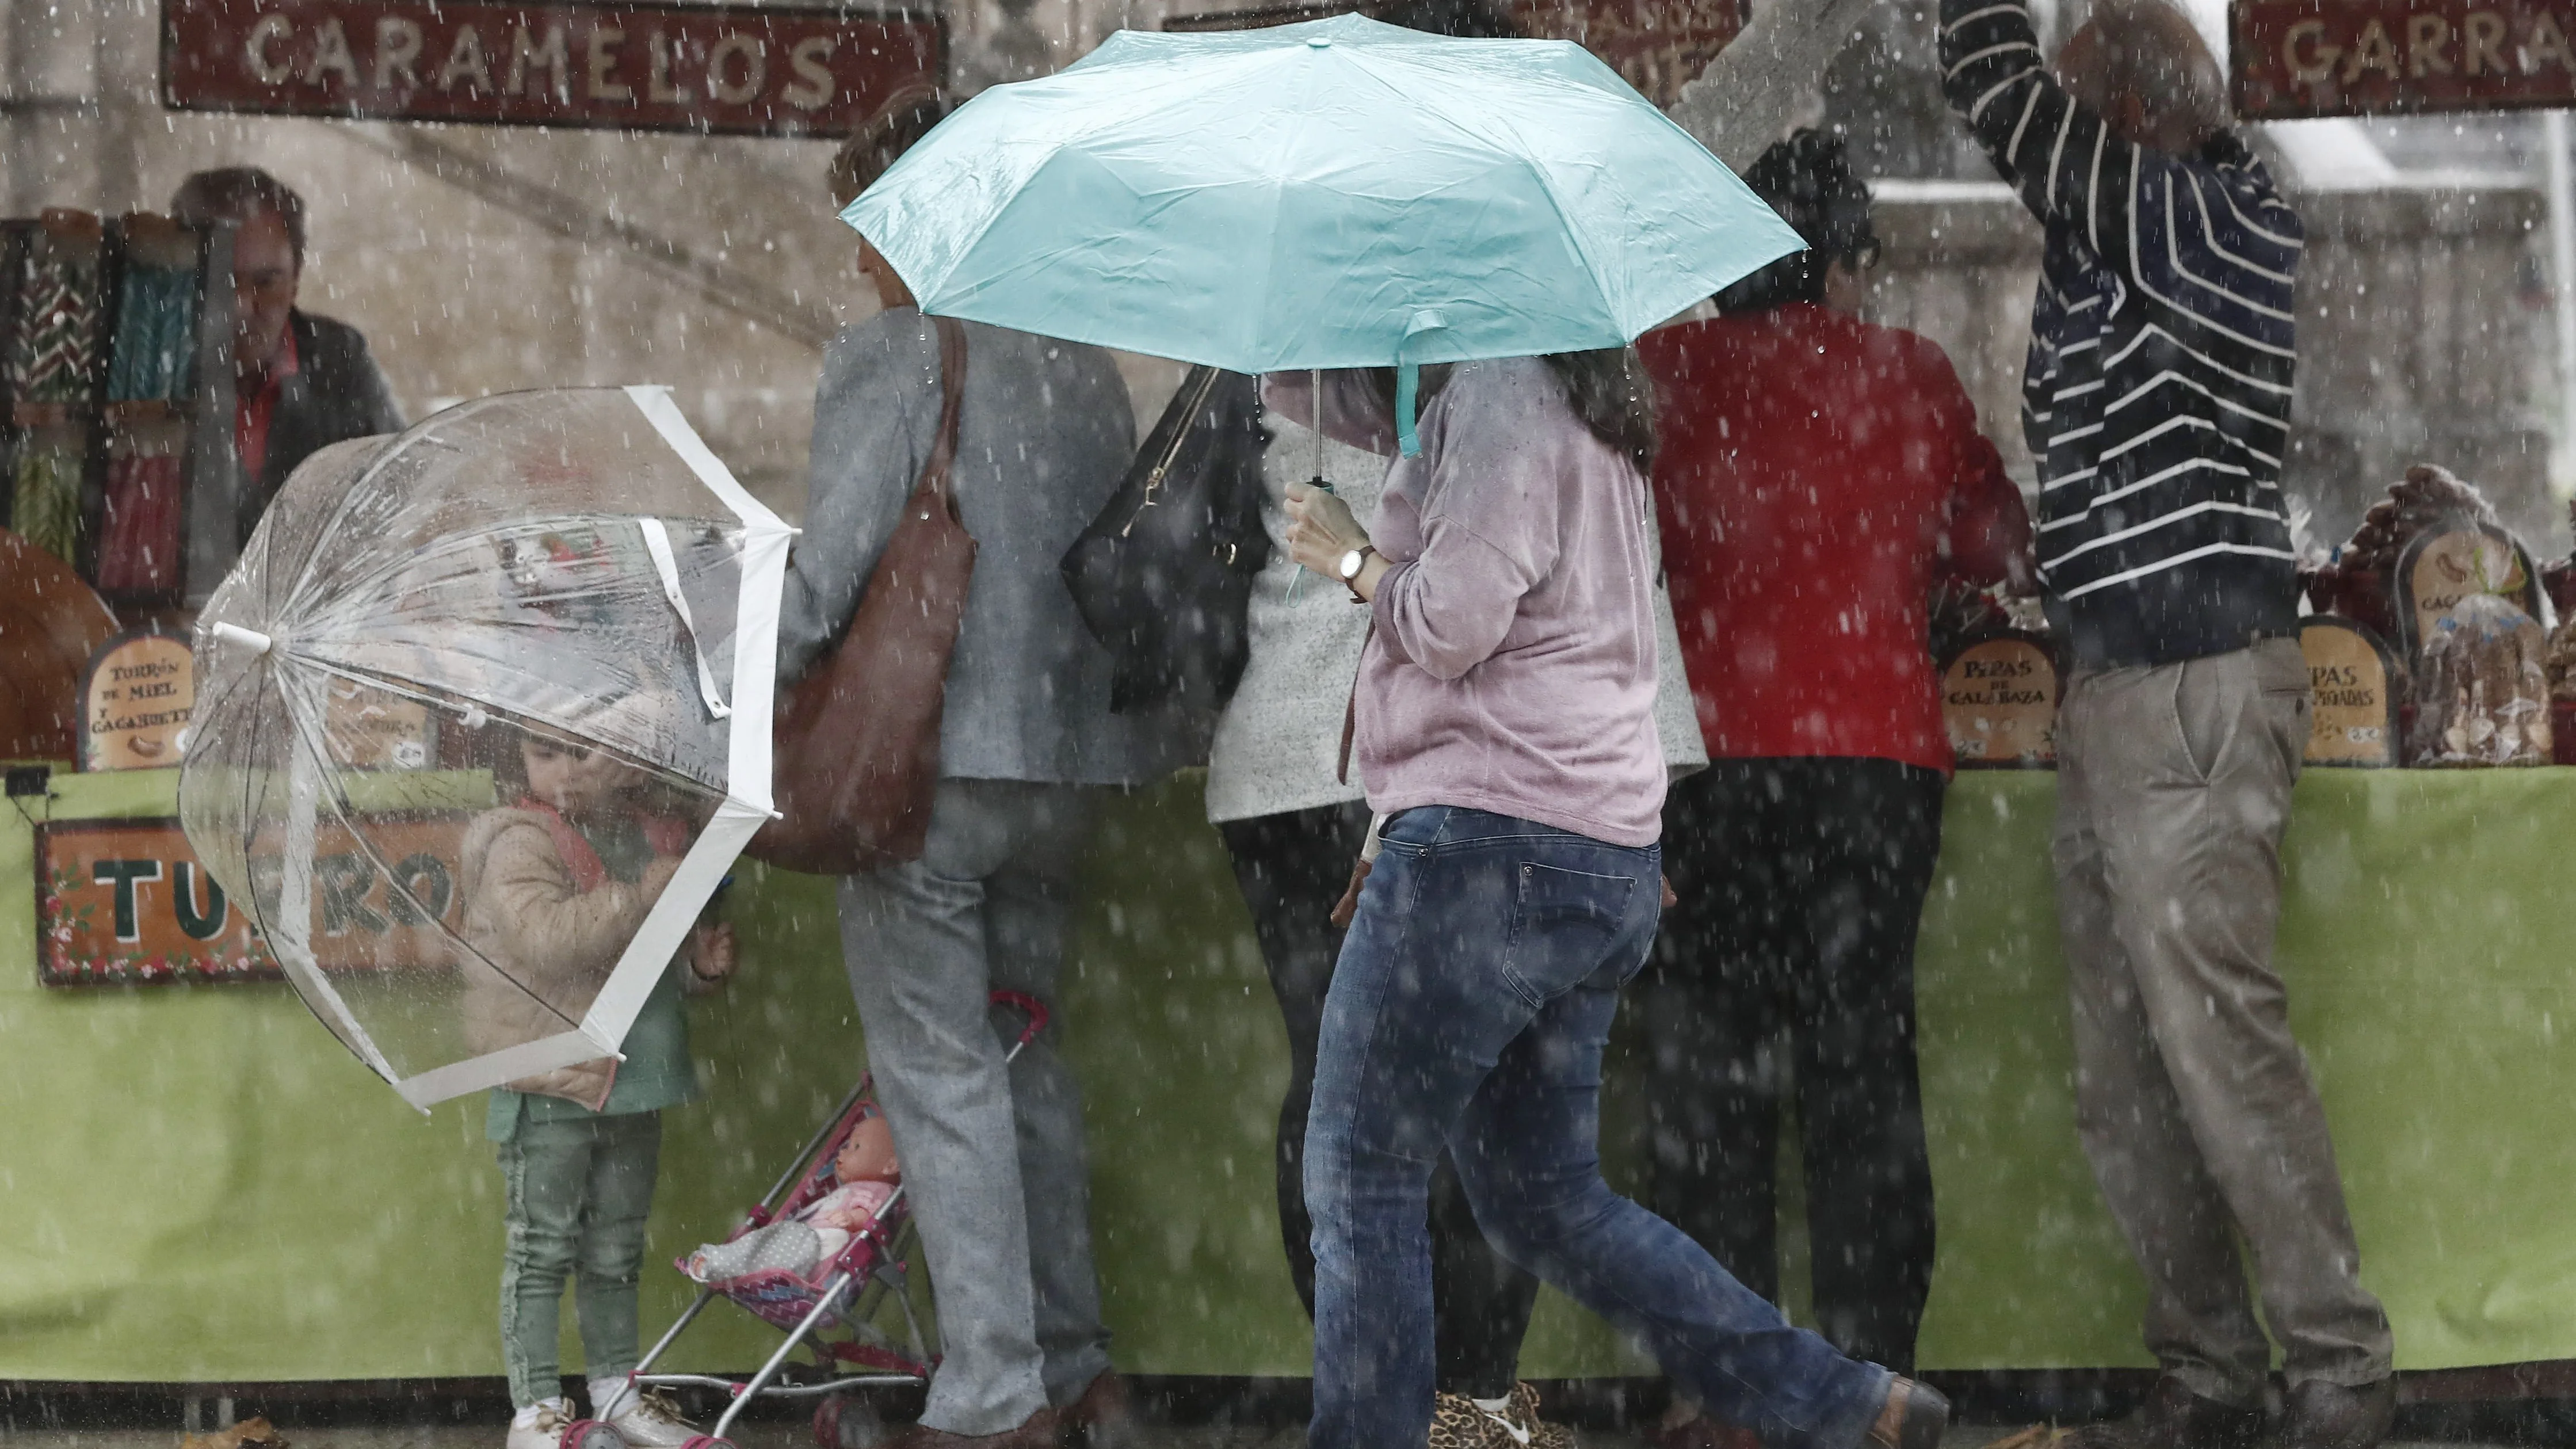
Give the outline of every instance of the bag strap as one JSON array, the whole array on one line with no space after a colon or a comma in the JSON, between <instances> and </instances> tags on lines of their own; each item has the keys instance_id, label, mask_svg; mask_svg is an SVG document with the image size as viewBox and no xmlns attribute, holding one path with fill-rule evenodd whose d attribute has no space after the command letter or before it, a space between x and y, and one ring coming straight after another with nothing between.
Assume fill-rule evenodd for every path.
<instances>
[{"instance_id":1,"label":"bag strap","mask_svg":"<svg viewBox=\"0 0 2576 1449\"><path fill-rule=\"evenodd\" d=\"M1349 780L1349 765L1355 737L1355 715L1358 674L1355 670L1354 679L1347 699L1337 762L1336 783L1347 784ZM1373 616L1364 639L1361 653L1364 666L1365 652L1369 642L1373 640L1375 621Z\"/></svg>"},{"instance_id":2,"label":"bag strap","mask_svg":"<svg viewBox=\"0 0 2576 1449\"><path fill-rule=\"evenodd\" d=\"M967 338L961 323L951 317L933 316L932 320L939 346L942 404L940 424L930 455L925 462L915 492L927 490L939 498L953 517L958 513L950 479L960 430L960 413L967 372Z\"/></svg>"},{"instance_id":3,"label":"bag strap","mask_svg":"<svg viewBox=\"0 0 2576 1449\"><path fill-rule=\"evenodd\" d=\"M1218 379L1218 369L1211 366L1195 367L1168 406L1156 432L1169 431L1169 442L1145 478L1138 507L1120 531L1120 537L1128 536L1145 509L1156 505L1156 494L1193 431L1196 419Z\"/></svg>"}]
</instances>

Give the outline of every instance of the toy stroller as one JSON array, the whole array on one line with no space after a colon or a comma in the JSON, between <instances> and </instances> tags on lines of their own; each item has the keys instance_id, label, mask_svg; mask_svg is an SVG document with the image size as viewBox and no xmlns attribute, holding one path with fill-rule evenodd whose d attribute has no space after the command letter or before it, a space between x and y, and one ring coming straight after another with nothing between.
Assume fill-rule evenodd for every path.
<instances>
[{"instance_id":1,"label":"toy stroller","mask_svg":"<svg viewBox=\"0 0 2576 1449\"><path fill-rule=\"evenodd\" d=\"M618 1395L563 1431L560 1449L625 1449L608 1420L628 1394L683 1385L725 1389L731 1400L708 1433L688 1439L683 1449L735 1449L727 1433L745 1407L758 1397L824 1398L814 1426L828 1449L838 1449L840 1394L855 1388L925 1385L934 1366L911 1295L905 1253L914 1238L905 1189L899 1184L839 1249L805 1271L770 1265L706 1281L697 1299L643 1356ZM749 1379L649 1371L699 1313L721 1296L787 1333L787 1339ZM871 1097L872 1076L864 1075L831 1118L725 1240L728 1244L802 1212L835 1190L834 1160L861 1122L878 1111ZM1004 1057L1011 1061L1047 1026L1048 1010L1036 997L996 990L991 1000L1023 1011L1027 1023ZM801 1344L810 1350L823 1379L810 1383L777 1383L782 1368ZM891 1297L905 1325L905 1343L896 1345L873 1321Z\"/></svg>"}]
</instances>

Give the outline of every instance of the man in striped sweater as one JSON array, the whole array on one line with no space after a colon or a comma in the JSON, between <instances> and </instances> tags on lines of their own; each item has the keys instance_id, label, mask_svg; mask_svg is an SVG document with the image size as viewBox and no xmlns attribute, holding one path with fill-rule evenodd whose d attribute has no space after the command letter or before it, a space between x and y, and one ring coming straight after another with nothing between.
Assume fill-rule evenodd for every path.
<instances>
[{"instance_id":1,"label":"man in striped sweater","mask_svg":"<svg viewBox=\"0 0 2576 1449\"><path fill-rule=\"evenodd\" d=\"M2222 75L2190 21L2158 0L2102 0L2048 70L2023 0L1942 0L1941 50L1949 101L2047 231L2024 383L2024 426L2042 481L2036 535L2052 620L2074 655L2058 730L2060 804L2054 849L2073 1006L2080 1132L2102 1190L2151 1288L2145 1334L2164 1371L2149 1404L2129 1423L2094 1432L2111 1442L2164 1449L2245 1444L2260 1434L2269 1348L2250 1301L2234 1235L2251 1247L2265 1319L2285 1349L2288 1449L2366 1449L2385 1435L2393 1405L2390 1334L2382 1307L2357 1281L2357 1253L2320 1101L2287 1023L2284 989L2269 960L2279 911L2279 844L2309 729L2310 686L2298 642L2292 548L2278 478L2291 410L2299 220L2230 125Z\"/></svg>"}]
</instances>

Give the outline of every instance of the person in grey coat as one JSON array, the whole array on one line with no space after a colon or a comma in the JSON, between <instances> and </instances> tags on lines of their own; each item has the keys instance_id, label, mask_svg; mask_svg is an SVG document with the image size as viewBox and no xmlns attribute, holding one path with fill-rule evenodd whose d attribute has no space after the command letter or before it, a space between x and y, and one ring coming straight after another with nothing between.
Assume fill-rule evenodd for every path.
<instances>
[{"instance_id":1,"label":"person in grey coat","mask_svg":"<svg viewBox=\"0 0 2576 1449\"><path fill-rule=\"evenodd\" d=\"M1107 788L1148 782L1177 765L1177 738L1160 716L1110 713L1111 656L1084 630L1057 561L1112 495L1136 448L1130 398L1110 356L1096 348L970 323L953 492L979 553L946 682L938 781L922 858L841 881L839 899L845 959L880 1097L896 1140L936 1292L944 1351L922 1419L893 1449L1051 1449L1058 1422L1105 1431L1124 1413L1093 1271L1079 1090L1055 1046L1060 1020L1006 1067L1017 1014L988 1010L988 991L1012 988L1054 1003L1078 862ZM792 682L842 636L933 445L941 411L940 342L899 277L863 242L862 263L886 306L829 345L817 394L809 502L781 604L780 679ZM926 100L859 134L835 164L835 189L845 204L938 119L940 104Z\"/></svg>"}]
</instances>

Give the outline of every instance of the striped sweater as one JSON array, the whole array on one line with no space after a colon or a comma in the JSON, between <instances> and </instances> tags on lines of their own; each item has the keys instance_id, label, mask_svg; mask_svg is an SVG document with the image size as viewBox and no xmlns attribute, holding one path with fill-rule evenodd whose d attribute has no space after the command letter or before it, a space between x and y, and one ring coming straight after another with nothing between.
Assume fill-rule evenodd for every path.
<instances>
[{"instance_id":1,"label":"striped sweater","mask_svg":"<svg viewBox=\"0 0 2576 1449\"><path fill-rule=\"evenodd\" d=\"M2294 352L2293 287L2303 228L2267 174L2237 138L2222 134L2188 159L2132 145L2076 101L2046 71L2022 0L1943 0L1940 42L1947 95L1999 170L2047 229L2023 388L2024 431L2041 471L2036 543L2052 616L2082 667L2152 665L2229 651L2297 628L2293 558L2279 476L2291 411Z\"/></svg>"}]
</instances>

